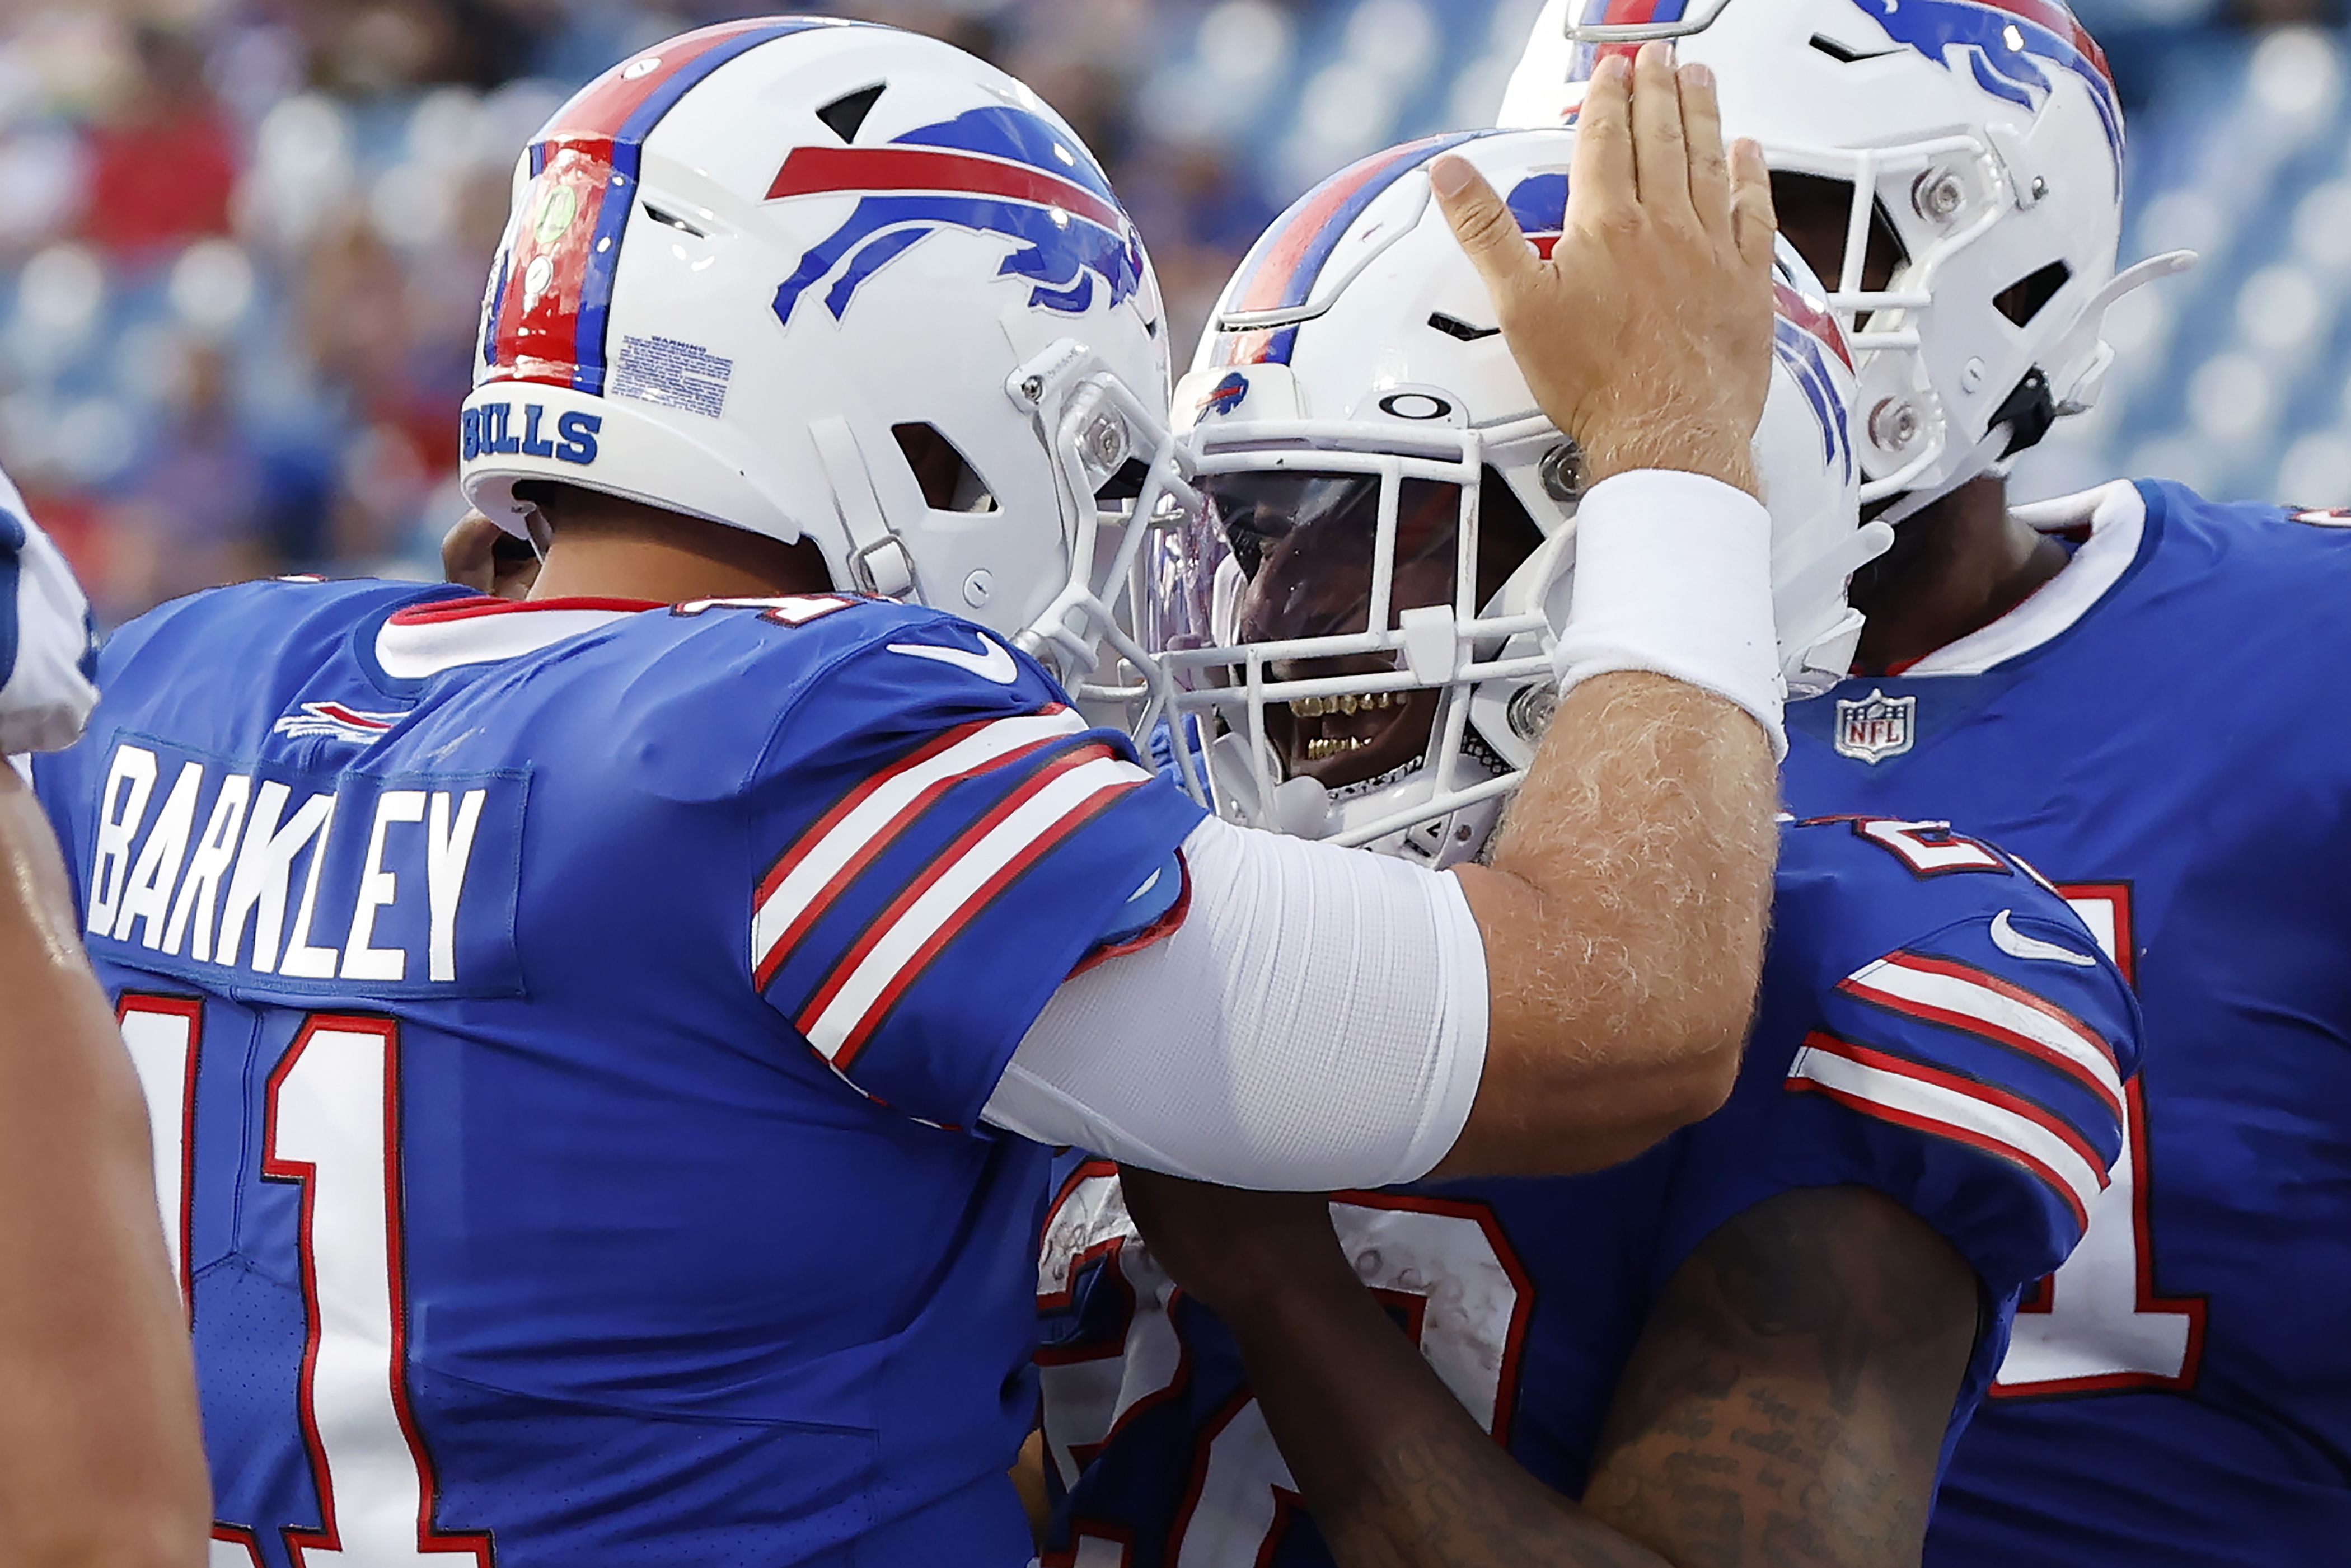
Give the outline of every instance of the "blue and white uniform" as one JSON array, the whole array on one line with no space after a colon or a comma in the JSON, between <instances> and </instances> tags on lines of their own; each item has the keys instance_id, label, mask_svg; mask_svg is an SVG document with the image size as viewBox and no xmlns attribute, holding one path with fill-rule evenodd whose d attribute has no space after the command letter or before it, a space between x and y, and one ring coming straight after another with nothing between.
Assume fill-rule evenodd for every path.
<instances>
[{"instance_id":1,"label":"blue and white uniform","mask_svg":"<svg viewBox=\"0 0 2351 1568\"><path fill-rule=\"evenodd\" d=\"M1535 1477L1568 1494L1581 1493L1618 1377L1657 1295L1689 1253L1725 1221L1782 1191L1851 1183L1884 1191L1945 1236L1979 1273L1991 1314L1949 1424L1955 1438L2001 1359L2017 1293L2073 1249L2122 1148L2126 1085L2137 1064L2135 1008L2122 978L2063 901L1999 853L1964 836L1842 819L1785 831L1761 1017L1724 1110L1619 1168L1573 1179L1429 1184L1343 1196L1332 1206L1341 1238L1365 1282L1395 1305L1447 1384ZM1137 1240L1109 1165L1071 1157L1044 1238L1039 1277L1046 1444L1062 1497L1048 1562L1118 1568L1252 1563L1290 1567L1330 1561L1249 1394L1238 1351L1214 1315L1171 1286Z\"/></svg>"},{"instance_id":2,"label":"blue and white uniform","mask_svg":"<svg viewBox=\"0 0 2351 1568\"><path fill-rule=\"evenodd\" d=\"M34 520L12 482L0 473L0 755L53 750L72 744L95 701L96 637L90 607L63 556Z\"/></svg>"},{"instance_id":3,"label":"blue and white uniform","mask_svg":"<svg viewBox=\"0 0 2351 1568\"><path fill-rule=\"evenodd\" d=\"M576 1564L1026 1563L1031 1547L1005 1472L1035 1416L1029 1272L1049 1182L1045 1148L981 1126L981 1111L1039 1011L1088 956L1164 930L1185 885L1175 852L1201 813L1133 760L1123 736L1088 729L1034 664L940 613L833 597L661 608L604 600L507 606L413 585L275 583L200 594L134 622L104 652L105 699L81 744L37 770L154 1116L159 1184L194 1335L217 1511L214 1563L336 1561Z\"/></svg>"},{"instance_id":4,"label":"blue and white uniform","mask_svg":"<svg viewBox=\"0 0 2351 1568\"><path fill-rule=\"evenodd\" d=\"M2176 485L2143 482L2020 512L2078 546L2068 568L2011 615L1891 678L1860 678L1789 711L1788 794L1795 810L1961 821L2024 857L2064 888L2134 980L2146 1017L2145 1079L2130 1098L2129 1151L2074 1257L2027 1297L2000 1378L1951 1467L1926 1556L1930 1568L2052 1568L2085 1563L2280 1568L2343 1559L2351 1532L2351 519L2337 514L2209 503Z\"/></svg>"}]
</instances>

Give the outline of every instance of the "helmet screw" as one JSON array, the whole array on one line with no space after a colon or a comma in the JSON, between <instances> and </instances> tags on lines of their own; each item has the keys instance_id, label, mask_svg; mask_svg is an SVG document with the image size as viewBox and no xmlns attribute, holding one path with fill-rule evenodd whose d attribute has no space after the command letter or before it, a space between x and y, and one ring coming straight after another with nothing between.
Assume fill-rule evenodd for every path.
<instances>
[{"instance_id":1,"label":"helmet screw","mask_svg":"<svg viewBox=\"0 0 2351 1568\"><path fill-rule=\"evenodd\" d=\"M2045 177L2035 176L2031 182L2031 192L2032 199L2036 202L2045 198L2049 192L2049 182Z\"/></svg>"},{"instance_id":2,"label":"helmet screw","mask_svg":"<svg viewBox=\"0 0 2351 1568\"><path fill-rule=\"evenodd\" d=\"M1970 358L1962 369L1960 382L1963 390L1971 393L1980 389L1988 369L1981 358Z\"/></svg>"},{"instance_id":3,"label":"helmet screw","mask_svg":"<svg viewBox=\"0 0 2351 1568\"><path fill-rule=\"evenodd\" d=\"M1572 440L1551 449L1541 461L1538 472L1540 481L1546 494L1563 506L1572 508L1579 504L1585 488L1583 462L1580 450Z\"/></svg>"},{"instance_id":4,"label":"helmet screw","mask_svg":"<svg viewBox=\"0 0 2351 1568\"><path fill-rule=\"evenodd\" d=\"M1914 206L1921 217L1938 223L1949 220L1964 203L1965 192L1959 178L1949 171L1932 171L1921 175L1913 191Z\"/></svg>"},{"instance_id":5,"label":"helmet screw","mask_svg":"<svg viewBox=\"0 0 2351 1568\"><path fill-rule=\"evenodd\" d=\"M1883 450L1897 452L1907 449L1917 441L1921 430L1922 420L1915 405L1907 400L1883 400L1873 410L1867 422L1871 440Z\"/></svg>"},{"instance_id":6,"label":"helmet screw","mask_svg":"<svg viewBox=\"0 0 2351 1568\"><path fill-rule=\"evenodd\" d=\"M1507 717L1510 729L1521 742L1531 745L1539 743L1556 712L1558 700L1556 689L1547 683L1526 686L1510 700L1507 710Z\"/></svg>"},{"instance_id":7,"label":"helmet screw","mask_svg":"<svg viewBox=\"0 0 2351 1568\"><path fill-rule=\"evenodd\" d=\"M1084 438L1087 454L1099 466L1106 470L1114 468L1123 461L1127 448L1126 434L1122 423L1115 416L1105 415L1090 428Z\"/></svg>"},{"instance_id":8,"label":"helmet screw","mask_svg":"<svg viewBox=\"0 0 2351 1568\"><path fill-rule=\"evenodd\" d=\"M1022 396L1028 400L1034 402L1040 401L1044 388L1044 382L1041 377L1032 375L1023 379L1019 389Z\"/></svg>"},{"instance_id":9,"label":"helmet screw","mask_svg":"<svg viewBox=\"0 0 2351 1568\"><path fill-rule=\"evenodd\" d=\"M983 567L969 574L963 584L963 596L967 605L975 608L982 607L988 603L992 591L992 575Z\"/></svg>"}]
</instances>

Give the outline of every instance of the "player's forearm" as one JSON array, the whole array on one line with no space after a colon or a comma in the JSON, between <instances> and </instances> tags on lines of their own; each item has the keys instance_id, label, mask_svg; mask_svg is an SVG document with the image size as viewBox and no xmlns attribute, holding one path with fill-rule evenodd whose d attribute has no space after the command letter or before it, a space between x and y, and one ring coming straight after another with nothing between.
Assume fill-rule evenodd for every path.
<instances>
[{"instance_id":1,"label":"player's forearm","mask_svg":"<svg viewBox=\"0 0 2351 1568\"><path fill-rule=\"evenodd\" d=\"M1764 734L1742 709L1692 686L1645 672L1591 678L1566 698L1513 808L1489 870L1465 868L1461 877L1485 940L1493 1000L1485 1083L1468 1129L1439 1174L1531 1173L1597 1168L1635 1154L1675 1127L1709 1114L1729 1091L1760 971L1775 848L1776 769Z\"/></svg>"},{"instance_id":2,"label":"player's forearm","mask_svg":"<svg viewBox=\"0 0 2351 1568\"><path fill-rule=\"evenodd\" d=\"M1240 1345L1266 1419L1336 1561L1344 1568L1669 1568L1665 1561L1593 1520L1570 1501L1535 1480L1468 1415L1353 1276L1334 1246L1328 1256L1292 1269L1277 1291L1222 1309Z\"/></svg>"},{"instance_id":3,"label":"player's forearm","mask_svg":"<svg viewBox=\"0 0 2351 1568\"><path fill-rule=\"evenodd\" d=\"M11 1563L79 1568L187 1568L203 1561L211 1511L184 1319L171 1280L156 1207L145 1113L127 1054L78 943L63 869L39 809L13 771L0 766L0 1528Z\"/></svg>"}]
</instances>

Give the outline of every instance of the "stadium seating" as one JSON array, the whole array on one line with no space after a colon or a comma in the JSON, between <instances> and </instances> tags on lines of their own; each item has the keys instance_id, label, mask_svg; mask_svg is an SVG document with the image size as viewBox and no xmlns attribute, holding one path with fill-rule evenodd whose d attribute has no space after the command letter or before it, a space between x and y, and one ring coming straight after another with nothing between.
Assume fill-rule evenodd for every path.
<instances>
[{"instance_id":1,"label":"stadium seating","mask_svg":"<svg viewBox=\"0 0 2351 1568\"><path fill-rule=\"evenodd\" d=\"M0 457L38 498L91 508L97 536L62 529L87 564L134 502L159 517L168 555L182 469L163 458L185 448L247 485L259 557L283 565L430 571L433 542L457 505L440 417L465 385L463 353L513 149L569 87L653 23L588 6L524 76L488 92L444 85L360 99L301 89L223 45L211 73L245 161L233 233L128 254L75 238L74 192L89 174L74 111L23 86L40 58L20 39L0 43ZM2125 472L2179 478L2216 494L2351 504L2351 157L2340 34L2304 26L2252 34L2219 27L2211 0L2084 0L2078 10L2109 42L2132 113L2125 260L2182 245L2203 253L2201 266L2126 301L2109 319L2119 360L2100 409L2064 424L2019 467L2020 493L2050 494ZM1490 114L1539 0L1195 0L1150 7L1118 172L1161 156L1206 156L1226 173L1219 217L1138 202L1153 235L1190 223L1207 283L1170 284L1178 314L1196 317L1247 234L1303 188L1366 151ZM99 598L110 618L176 587L169 572L118 582L99 569ZM1013 0L983 10L1016 42L1028 5Z\"/></svg>"}]
</instances>

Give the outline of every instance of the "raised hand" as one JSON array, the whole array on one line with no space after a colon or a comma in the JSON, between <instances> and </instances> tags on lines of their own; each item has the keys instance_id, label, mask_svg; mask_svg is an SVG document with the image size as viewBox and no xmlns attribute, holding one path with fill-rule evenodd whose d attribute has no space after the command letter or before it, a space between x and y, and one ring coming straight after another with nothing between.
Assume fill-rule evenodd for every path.
<instances>
[{"instance_id":1,"label":"raised hand","mask_svg":"<svg viewBox=\"0 0 2351 1568\"><path fill-rule=\"evenodd\" d=\"M1773 211L1761 148L1742 140L1726 156L1711 72L1698 65L1676 68L1669 45L1648 43L1631 65L1618 56L1603 60L1583 101L1563 232L1548 262L1535 254L1506 204L1467 161L1455 154L1437 161L1431 174L1443 210L1486 282L1506 338L1543 411L1582 446L1592 482L1635 468L1685 469L1757 492L1750 446L1771 379Z\"/></svg>"}]
</instances>

